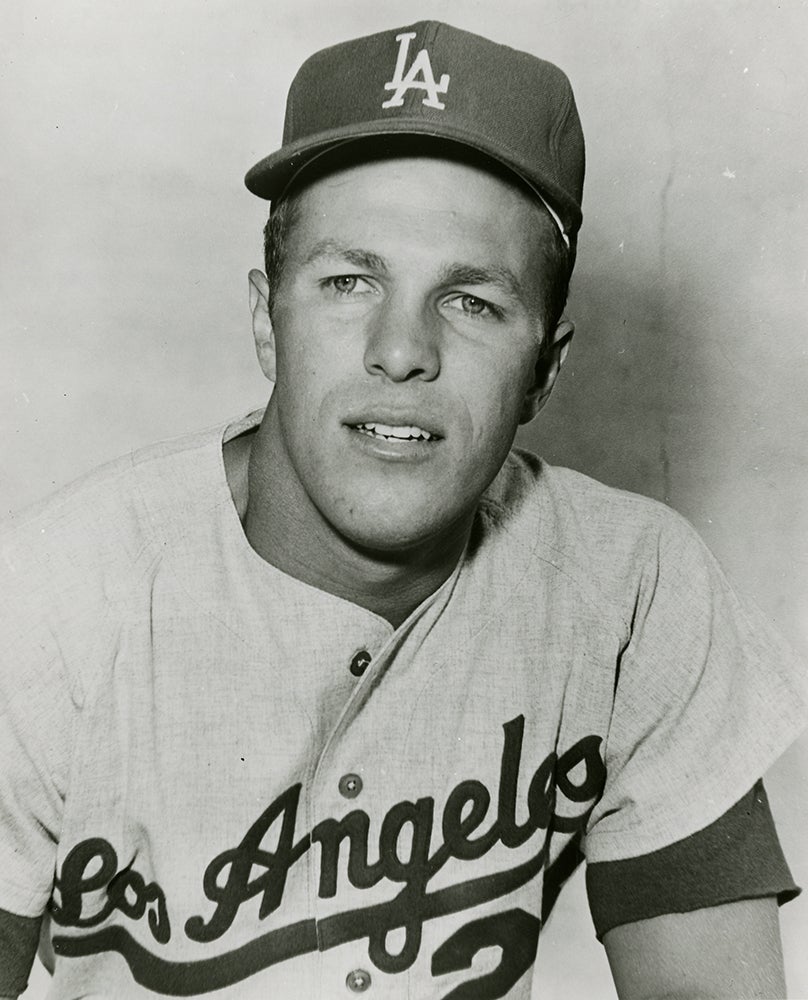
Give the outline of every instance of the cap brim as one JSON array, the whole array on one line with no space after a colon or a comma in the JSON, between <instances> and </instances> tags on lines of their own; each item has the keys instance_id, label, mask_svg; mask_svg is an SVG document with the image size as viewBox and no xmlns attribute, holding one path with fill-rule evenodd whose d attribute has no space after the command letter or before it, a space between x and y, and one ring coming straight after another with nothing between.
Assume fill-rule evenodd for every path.
<instances>
[{"instance_id":1,"label":"cap brim","mask_svg":"<svg viewBox=\"0 0 808 1000\"><path fill-rule=\"evenodd\" d=\"M275 200L284 192L294 178L313 161L331 150L353 140L408 134L452 141L477 152L506 167L537 193L556 218L564 235L574 237L581 223L581 210L566 194L536 171L534 166L520 163L518 156L505 156L501 145L487 144L479 136L445 124L436 129L435 123L421 118L399 118L365 122L359 127L353 125L325 131L282 147L254 165L245 175L245 184L252 193L266 200Z\"/></svg>"}]
</instances>

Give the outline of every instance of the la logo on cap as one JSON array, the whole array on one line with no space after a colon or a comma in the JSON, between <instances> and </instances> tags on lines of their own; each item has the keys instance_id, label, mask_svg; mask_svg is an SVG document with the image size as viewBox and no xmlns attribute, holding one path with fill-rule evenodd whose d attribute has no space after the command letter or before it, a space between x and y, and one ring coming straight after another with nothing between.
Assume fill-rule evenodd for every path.
<instances>
[{"instance_id":1,"label":"la logo on cap","mask_svg":"<svg viewBox=\"0 0 808 1000\"><path fill-rule=\"evenodd\" d=\"M421 49L404 75L410 43L416 36L416 32L397 34L396 39L400 44L393 79L384 84L385 90L394 90L393 96L382 104L382 108L399 107L404 105L404 94L411 89L425 90L427 95L422 101L423 105L438 109L445 109L445 104L439 100L439 95L447 93L450 78L449 74L444 73L440 79L440 83L436 82L427 50Z\"/></svg>"}]
</instances>

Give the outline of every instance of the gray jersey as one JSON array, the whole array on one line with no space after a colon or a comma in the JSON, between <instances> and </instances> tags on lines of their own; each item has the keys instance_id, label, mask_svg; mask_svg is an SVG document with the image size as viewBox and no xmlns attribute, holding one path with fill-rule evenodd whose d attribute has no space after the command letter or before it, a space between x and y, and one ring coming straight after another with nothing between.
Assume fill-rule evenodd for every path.
<instances>
[{"instance_id":1,"label":"gray jersey","mask_svg":"<svg viewBox=\"0 0 808 1000\"><path fill-rule=\"evenodd\" d=\"M758 613L742 605L689 525L663 506L514 452L483 499L467 551L454 574L397 629L366 610L300 582L267 564L249 547L231 499L222 462L221 442L256 425L255 415L225 429L154 447L107 466L16 519L4 536L1 549L4 725L0 734L0 907L30 917L51 906L50 933L57 959L51 998L215 994L216 998L329 997L367 990L379 998L529 997L537 937L563 882L581 859L608 863L657 851L708 826L739 800L799 732L806 715L801 670Z\"/></svg>"}]
</instances>

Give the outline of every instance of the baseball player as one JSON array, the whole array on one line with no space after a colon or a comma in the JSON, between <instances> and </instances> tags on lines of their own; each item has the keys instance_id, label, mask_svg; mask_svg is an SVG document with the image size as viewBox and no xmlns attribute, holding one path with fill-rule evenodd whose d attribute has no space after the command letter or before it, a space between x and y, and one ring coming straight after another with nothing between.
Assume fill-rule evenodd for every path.
<instances>
[{"instance_id":1,"label":"baseball player","mask_svg":"<svg viewBox=\"0 0 808 1000\"><path fill-rule=\"evenodd\" d=\"M580 226L585 147L567 77L547 62L440 23L422 22L330 47L307 60L291 86L282 147L248 171L247 187L272 205L266 232L266 271L249 275L257 357L273 389L266 409L188 438L160 444L111 463L13 519L2 536L2 726L0 740L0 997L23 992L38 943L54 975L49 997L339 998L529 1000L539 938L564 882L584 859L595 931L606 947L620 998L784 996L776 906L798 892L780 850L760 777L799 732L806 718L799 666L757 613L740 602L691 528L663 505L607 487L512 448L516 428L540 411L562 366L574 328L562 314Z\"/></svg>"}]
</instances>

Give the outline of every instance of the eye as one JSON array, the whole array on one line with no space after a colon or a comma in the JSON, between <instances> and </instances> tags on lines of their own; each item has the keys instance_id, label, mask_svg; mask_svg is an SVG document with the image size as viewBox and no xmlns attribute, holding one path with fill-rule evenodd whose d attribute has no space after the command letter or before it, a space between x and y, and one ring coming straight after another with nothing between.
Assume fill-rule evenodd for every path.
<instances>
[{"instance_id":1,"label":"eye","mask_svg":"<svg viewBox=\"0 0 808 1000\"><path fill-rule=\"evenodd\" d=\"M373 288L369 281L361 276L357 275L346 274L342 275L330 276L322 281L322 286L327 290L334 292L337 296L344 297L353 296L373 291Z\"/></svg>"},{"instance_id":2,"label":"eye","mask_svg":"<svg viewBox=\"0 0 808 1000\"><path fill-rule=\"evenodd\" d=\"M472 315L479 315L489 310L488 304L483 300L475 296L464 296L461 301L462 306L465 311Z\"/></svg>"},{"instance_id":3,"label":"eye","mask_svg":"<svg viewBox=\"0 0 808 1000\"><path fill-rule=\"evenodd\" d=\"M356 276L350 275L342 275L331 278L330 282L333 288L340 294L350 294L356 288L357 280Z\"/></svg>"},{"instance_id":4,"label":"eye","mask_svg":"<svg viewBox=\"0 0 808 1000\"><path fill-rule=\"evenodd\" d=\"M503 312L491 303L486 300L471 294L465 293L456 296L446 302L450 307L461 311L468 316L473 317L482 317L501 318Z\"/></svg>"}]
</instances>

